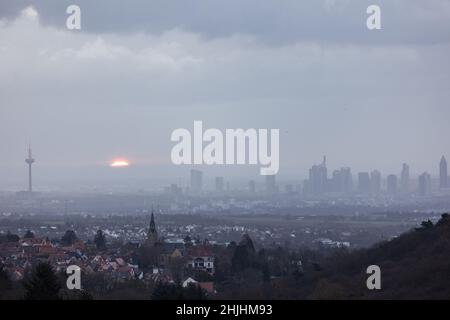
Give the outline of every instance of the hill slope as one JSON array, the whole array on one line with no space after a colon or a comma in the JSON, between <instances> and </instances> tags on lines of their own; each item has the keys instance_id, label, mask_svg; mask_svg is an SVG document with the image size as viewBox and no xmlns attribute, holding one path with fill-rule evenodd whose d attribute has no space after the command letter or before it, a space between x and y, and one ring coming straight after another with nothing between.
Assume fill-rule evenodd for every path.
<instances>
[{"instance_id":1,"label":"hill slope","mask_svg":"<svg viewBox=\"0 0 450 320\"><path fill-rule=\"evenodd\" d=\"M424 222L421 227L404 234L388 242L381 243L369 249L359 250L354 252L338 254L324 264L323 271L305 280L311 290L306 297L316 299L328 298L373 299L450 299L450 218L448 214L443 214L439 222L434 225L430 222ZM366 280L369 276L365 269L370 265L378 265L381 270L381 290L368 290L366 286Z\"/></svg>"}]
</instances>

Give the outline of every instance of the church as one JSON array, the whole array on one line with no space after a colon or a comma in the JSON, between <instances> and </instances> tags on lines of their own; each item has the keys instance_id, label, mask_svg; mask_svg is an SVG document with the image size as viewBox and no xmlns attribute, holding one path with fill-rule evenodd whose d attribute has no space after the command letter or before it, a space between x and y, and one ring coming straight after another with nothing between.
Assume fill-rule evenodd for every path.
<instances>
[{"instance_id":1,"label":"church","mask_svg":"<svg viewBox=\"0 0 450 320\"><path fill-rule=\"evenodd\" d=\"M151 218L151 219L149 227L147 234L147 238L144 243L144 246L151 247L152 247L158 244L159 242L158 235L154 218L154 213L152 209Z\"/></svg>"},{"instance_id":2,"label":"church","mask_svg":"<svg viewBox=\"0 0 450 320\"><path fill-rule=\"evenodd\" d=\"M158 234L153 210L152 210L150 222L146 238L142 246L146 248L151 248L157 252L158 258L157 257L159 267L166 267L171 260L178 259L183 259L187 267L193 269L207 272L213 275L215 271L214 264L214 257L212 253L212 247L208 244L200 244L187 246L183 243L164 241L158 237Z\"/></svg>"}]
</instances>

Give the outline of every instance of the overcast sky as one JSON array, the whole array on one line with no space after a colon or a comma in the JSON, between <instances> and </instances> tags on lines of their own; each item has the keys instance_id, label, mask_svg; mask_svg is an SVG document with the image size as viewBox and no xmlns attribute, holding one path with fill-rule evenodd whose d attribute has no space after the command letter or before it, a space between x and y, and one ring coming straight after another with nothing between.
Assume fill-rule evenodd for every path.
<instances>
[{"instance_id":1,"label":"overcast sky","mask_svg":"<svg viewBox=\"0 0 450 320\"><path fill-rule=\"evenodd\" d=\"M409 162L413 176L427 170L436 176L438 162L442 154L450 155L450 0L335 1L331 0L227 0L75 1L82 9L82 31L70 31L65 28L66 9L73 1L44 1L0 0L0 191L24 183L26 176L24 160L27 144L31 141L36 159L36 178L46 182L104 178L118 174L107 167L109 160L119 156L129 158L138 170L128 171L130 178L188 178L188 167L174 168L170 163L170 133L177 128L192 128L194 120L203 120L205 127L226 128L280 128L280 177L303 178L312 164L320 162L323 155L327 154L330 171L341 166L351 166L354 173L379 169L385 174L399 173L403 162ZM366 9L369 4L381 5L382 30L369 31L366 27ZM231 168L222 168L214 174L232 175L241 172ZM258 176L259 166L250 168L245 174Z\"/></svg>"}]
</instances>

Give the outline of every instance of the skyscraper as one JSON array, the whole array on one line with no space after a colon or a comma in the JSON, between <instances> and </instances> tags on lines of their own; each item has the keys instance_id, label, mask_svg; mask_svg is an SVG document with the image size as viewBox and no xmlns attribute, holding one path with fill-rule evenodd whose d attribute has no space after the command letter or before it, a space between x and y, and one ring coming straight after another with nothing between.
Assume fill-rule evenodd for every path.
<instances>
[{"instance_id":1,"label":"skyscraper","mask_svg":"<svg viewBox=\"0 0 450 320\"><path fill-rule=\"evenodd\" d=\"M361 194L362 193L366 194L370 192L370 177L368 172L361 172L359 173L358 174L358 190Z\"/></svg>"},{"instance_id":2,"label":"skyscraper","mask_svg":"<svg viewBox=\"0 0 450 320\"><path fill-rule=\"evenodd\" d=\"M275 193L277 192L277 188L276 184L275 175L266 175L266 191L269 193Z\"/></svg>"},{"instance_id":3,"label":"skyscraper","mask_svg":"<svg viewBox=\"0 0 450 320\"><path fill-rule=\"evenodd\" d=\"M218 192L223 192L224 190L224 178L222 177L216 177L215 180L215 191Z\"/></svg>"},{"instance_id":4,"label":"skyscraper","mask_svg":"<svg viewBox=\"0 0 450 320\"><path fill-rule=\"evenodd\" d=\"M371 187L371 192L375 194L376 194L380 193L381 189L381 173L377 170L373 170L371 173L370 181Z\"/></svg>"},{"instance_id":5,"label":"skyscraper","mask_svg":"<svg viewBox=\"0 0 450 320\"><path fill-rule=\"evenodd\" d=\"M403 163L402 168L400 180L400 188L402 193L407 193L409 190L409 181L410 177L409 172L409 166L405 163Z\"/></svg>"},{"instance_id":6,"label":"skyscraper","mask_svg":"<svg viewBox=\"0 0 450 320\"><path fill-rule=\"evenodd\" d=\"M294 188L292 184L287 184L285 187L285 193L289 194L293 194L294 192Z\"/></svg>"},{"instance_id":7,"label":"skyscraper","mask_svg":"<svg viewBox=\"0 0 450 320\"><path fill-rule=\"evenodd\" d=\"M447 168L447 164L446 160L444 156L443 155L440 161L440 188L447 188L448 186L448 177Z\"/></svg>"},{"instance_id":8,"label":"skyscraper","mask_svg":"<svg viewBox=\"0 0 450 320\"><path fill-rule=\"evenodd\" d=\"M308 191L313 194L319 194L323 193L327 191L327 173L326 160L326 156L323 157L323 161L321 164L317 165L313 165L309 171L309 180L307 184L309 190Z\"/></svg>"},{"instance_id":9,"label":"skyscraper","mask_svg":"<svg viewBox=\"0 0 450 320\"><path fill-rule=\"evenodd\" d=\"M202 191L203 183L203 175L202 171L192 169L190 172L190 191L193 193L198 193Z\"/></svg>"},{"instance_id":10,"label":"skyscraper","mask_svg":"<svg viewBox=\"0 0 450 320\"><path fill-rule=\"evenodd\" d=\"M387 193L393 195L397 193L397 184L398 186L397 180L397 176L393 174L389 175L388 174L387 181Z\"/></svg>"},{"instance_id":11,"label":"skyscraper","mask_svg":"<svg viewBox=\"0 0 450 320\"><path fill-rule=\"evenodd\" d=\"M426 172L425 172L419 176L419 195L422 196L426 196L430 194L431 192L431 176Z\"/></svg>"},{"instance_id":12,"label":"skyscraper","mask_svg":"<svg viewBox=\"0 0 450 320\"><path fill-rule=\"evenodd\" d=\"M345 167L338 170L334 170L333 173L331 181L331 187L332 191L344 193L348 193L352 191L352 180L351 169L347 167Z\"/></svg>"},{"instance_id":13,"label":"skyscraper","mask_svg":"<svg viewBox=\"0 0 450 320\"><path fill-rule=\"evenodd\" d=\"M28 156L25 160L25 161L28 165L28 192L31 193L32 193L32 165L35 161L35 160L32 156L31 146L29 146L28 149Z\"/></svg>"}]
</instances>

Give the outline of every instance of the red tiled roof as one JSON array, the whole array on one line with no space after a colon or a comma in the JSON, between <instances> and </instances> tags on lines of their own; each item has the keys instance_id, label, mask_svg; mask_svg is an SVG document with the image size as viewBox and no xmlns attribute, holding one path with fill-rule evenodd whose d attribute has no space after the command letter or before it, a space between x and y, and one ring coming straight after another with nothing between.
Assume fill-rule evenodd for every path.
<instances>
[{"instance_id":1,"label":"red tiled roof","mask_svg":"<svg viewBox=\"0 0 450 320\"><path fill-rule=\"evenodd\" d=\"M193 257L198 256L198 257L203 256L210 256L212 255L212 251L211 248L212 247L200 245L202 246L198 246L190 247L188 250L188 255Z\"/></svg>"},{"instance_id":2,"label":"red tiled roof","mask_svg":"<svg viewBox=\"0 0 450 320\"><path fill-rule=\"evenodd\" d=\"M209 293L214 293L214 283L212 282L200 282L199 281L198 286L204 290Z\"/></svg>"}]
</instances>

